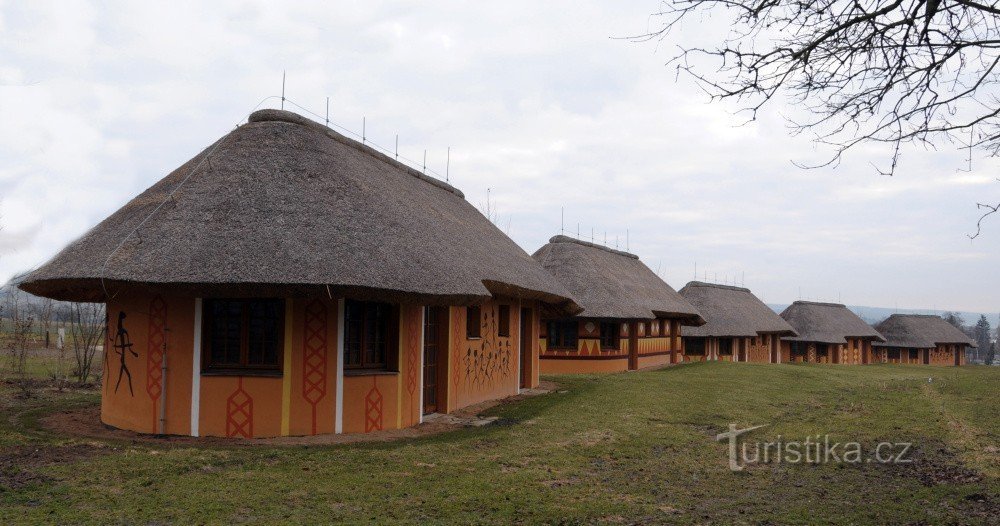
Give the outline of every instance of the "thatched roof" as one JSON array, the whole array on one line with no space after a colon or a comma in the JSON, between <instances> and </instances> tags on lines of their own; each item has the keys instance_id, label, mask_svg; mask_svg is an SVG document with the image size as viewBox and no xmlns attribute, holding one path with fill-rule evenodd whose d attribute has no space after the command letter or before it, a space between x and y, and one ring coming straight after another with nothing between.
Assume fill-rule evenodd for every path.
<instances>
[{"instance_id":1,"label":"thatched roof","mask_svg":"<svg viewBox=\"0 0 1000 526\"><path fill-rule=\"evenodd\" d=\"M963 332L940 317L935 315L899 314L894 314L874 327L886 338L885 344L876 344L891 347L916 348L934 348L940 344L944 345L955 344L976 347L976 343Z\"/></svg>"},{"instance_id":2,"label":"thatched roof","mask_svg":"<svg viewBox=\"0 0 1000 526\"><path fill-rule=\"evenodd\" d=\"M705 325L684 330L684 336L703 337L754 337L759 334L770 333L795 336L796 332L787 322L754 295L746 288L692 281L680 290L680 294L698 309L707 322Z\"/></svg>"},{"instance_id":3,"label":"thatched roof","mask_svg":"<svg viewBox=\"0 0 1000 526\"><path fill-rule=\"evenodd\" d=\"M461 192L315 122L286 111L263 110L121 208L30 275L19 286L28 292L63 300L100 301L124 287L145 287L189 295L286 296L328 294L389 301L464 304L479 302L495 294L538 299L578 311L565 288L554 282L539 264L465 200Z\"/></svg>"},{"instance_id":4,"label":"thatched roof","mask_svg":"<svg viewBox=\"0 0 1000 526\"><path fill-rule=\"evenodd\" d=\"M799 335L781 338L787 341L794 341L813 342L831 344L845 344L847 338L858 338L885 341L883 337L873 328L852 312L845 306L841 304L804 301L796 301L781 313L781 317L787 321Z\"/></svg>"},{"instance_id":5,"label":"thatched roof","mask_svg":"<svg viewBox=\"0 0 1000 526\"><path fill-rule=\"evenodd\" d=\"M627 319L652 319L658 316L680 318L684 324L702 325L704 321L697 309L641 262L636 255L564 236L558 235L551 238L549 242L531 256L543 265L560 283L566 287L584 310L580 317Z\"/></svg>"}]
</instances>

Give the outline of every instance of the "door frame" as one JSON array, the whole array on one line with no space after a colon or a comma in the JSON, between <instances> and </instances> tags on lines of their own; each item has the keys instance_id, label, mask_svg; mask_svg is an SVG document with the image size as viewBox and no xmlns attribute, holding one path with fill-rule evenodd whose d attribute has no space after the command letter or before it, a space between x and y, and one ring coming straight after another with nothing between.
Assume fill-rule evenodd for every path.
<instances>
[{"instance_id":1,"label":"door frame","mask_svg":"<svg viewBox=\"0 0 1000 526\"><path fill-rule=\"evenodd\" d=\"M629 323L629 330L628 339L629 343L628 360L628 370L634 370L638 369L639 356L638 343L638 321L633 321Z\"/></svg>"},{"instance_id":2,"label":"door frame","mask_svg":"<svg viewBox=\"0 0 1000 526\"><path fill-rule=\"evenodd\" d=\"M434 411L427 411L427 402L425 394L426 387L425 383L427 360L426 361L427 351L426 347L427 337L426 332L421 343L422 358L421 363L421 414L448 413L448 382L449 358L450 354L448 346L449 340L451 316L449 307L439 306L427 306L424 315L424 326L421 330L425 331L429 313L434 309L438 315L437 347L436 401Z\"/></svg>"},{"instance_id":3,"label":"door frame","mask_svg":"<svg viewBox=\"0 0 1000 526\"><path fill-rule=\"evenodd\" d=\"M519 324L520 334L520 340L519 345L520 349L519 358L520 362L519 375L519 389L530 388L530 378L532 375L532 361L534 345L532 344L533 338L534 319L533 310L529 307L520 307L520 314Z\"/></svg>"}]
</instances>

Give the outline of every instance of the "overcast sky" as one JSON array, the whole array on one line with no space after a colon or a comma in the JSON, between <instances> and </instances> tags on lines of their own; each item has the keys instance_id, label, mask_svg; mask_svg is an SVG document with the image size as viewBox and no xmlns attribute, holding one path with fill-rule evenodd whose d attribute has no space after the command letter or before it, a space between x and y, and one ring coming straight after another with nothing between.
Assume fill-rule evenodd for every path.
<instances>
[{"instance_id":1,"label":"overcast sky","mask_svg":"<svg viewBox=\"0 0 1000 526\"><path fill-rule=\"evenodd\" d=\"M896 177L879 176L869 163L885 161L880 152L868 148L853 152L839 168L803 171L791 161L819 161L825 155L803 139L789 137L782 116L796 111L780 101L751 125L738 128L733 106L711 103L697 88L665 66L674 43L638 43L612 38L645 32L658 1L486 2L257 2L12 2L0 0L0 279L41 264L68 243L242 121L262 99L280 94L282 70L287 70L287 98L321 115L330 96L332 121L359 132L366 117L368 139L390 148L398 132L401 154L420 161L426 148L428 167L444 173L447 147L452 147L450 177L474 205L485 206L488 187L499 224L530 254L560 230L560 207L565 207L566 229L625 244L677 289L694 277L731 282L738 276L767 302L790 302L800 297L870 306L998 311L1000 218L988 223L981 239L968 240L978 217L974 202L1000 197L997 161L977 160L971 172L959 171L964 154L945 144L939 152L907 151ZM701 27L687 27L685 35L721 35L723 21L707 19Z\"/></svg>"}]
</instances>

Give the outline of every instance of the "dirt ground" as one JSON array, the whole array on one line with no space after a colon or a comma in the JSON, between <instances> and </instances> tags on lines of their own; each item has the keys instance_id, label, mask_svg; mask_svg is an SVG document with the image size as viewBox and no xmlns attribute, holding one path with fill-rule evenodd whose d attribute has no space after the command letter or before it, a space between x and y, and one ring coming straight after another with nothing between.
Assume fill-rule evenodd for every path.
<instances>
[{"instance_id":1,"label":"dirt ground","mask_svg":"<svg viewBox=\"0 0 1000 526\"><path fill-rule=\"evenodd\" d=\"M430 415L425 422L417 426L403 429L351 434L331 434L250 439L214 437L198 437L144 434L115 428L100 422L100 407L90 407L82 409L58 412L42 418L40 422L45 429L63 436L100 440L185 446L284 446L327 445L366 442L382 442L421 437L442 433L465 427L490 424L492 420L479 417L481 413L500 405L514 403L526 398L551 393L558 388L557 383L542 381L538 388L528 390L518 395L499 400L489 401L466 407L447 415Z\"/></svg>"}]
</instances>

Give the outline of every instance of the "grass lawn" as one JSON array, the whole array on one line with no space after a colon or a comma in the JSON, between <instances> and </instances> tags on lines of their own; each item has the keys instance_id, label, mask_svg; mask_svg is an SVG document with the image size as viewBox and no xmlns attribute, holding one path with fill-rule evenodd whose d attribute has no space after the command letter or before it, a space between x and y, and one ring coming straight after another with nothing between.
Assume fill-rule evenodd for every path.
<instances>
[{"instance_id":1,"label":"grass lawn","mask_svg":"<svg viewBox=\"0 0 1000 526\"><path fill-rule=\"evenodd\" d=\"M15 400L9 386L0 391L0 523L119 523L138 524L347 522L352 523L584 523L999 524L1000 516L1000 368L975 367L766 365L710 363L615 375L558 377L562 391L498 407L491 412L500 417L497 424L398 442L302 447L192 447L188 445L106 442L54 435L39 427L38 418L59 409L99 403L94 391L48 393L27 402ZM713 440L731 424L767 426L748 435L749 440L804 440L808 435L829 434L831 440L861 442L867 455L878 442L913 442L909 464L755 464L736 474L728 469L727 444Z\"/></svg>"}]
</instances>

